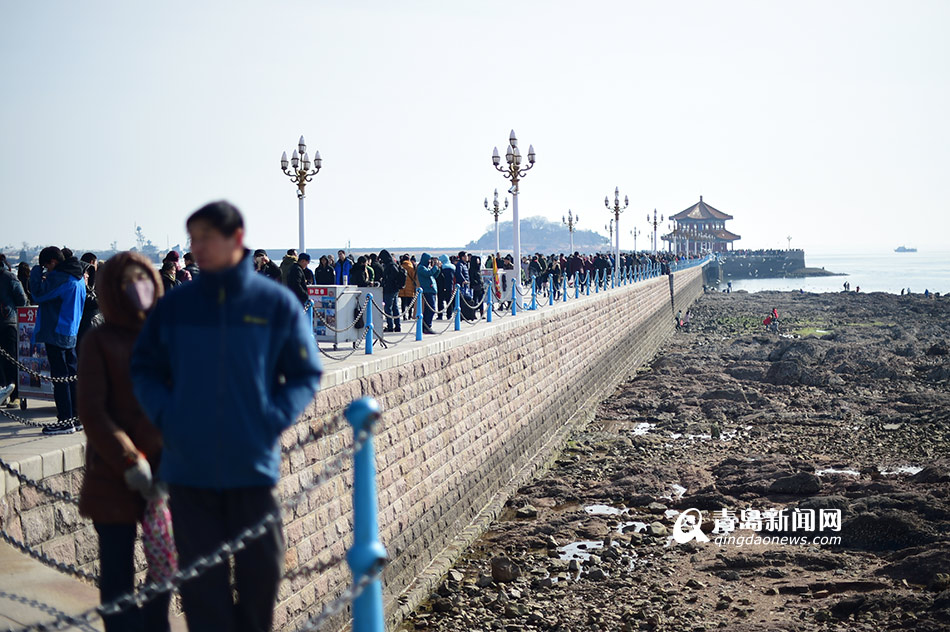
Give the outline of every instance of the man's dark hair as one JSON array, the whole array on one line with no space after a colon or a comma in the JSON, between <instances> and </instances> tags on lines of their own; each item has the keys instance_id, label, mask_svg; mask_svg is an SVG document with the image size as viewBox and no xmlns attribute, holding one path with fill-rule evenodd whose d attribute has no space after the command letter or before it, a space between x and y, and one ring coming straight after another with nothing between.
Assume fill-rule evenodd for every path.
<instances>
[{"instance_id":1,"label":"man's dark hair","mask_svg":"<svg viewBox=\"0 0 950 632\"><path fill-rule=\"evenodd\" d=\"M459 251L458 256L460 258L465 256L466 255L466 251L462 250L464 251Z\"/></svg>"},{"instance_id":2,"label":"man's dark hair","mask_svg":"<svg viewBox=\"0 0 950 632\"><path fill-rule=\"evenodd\" d=\"M183 255L183 259L187 262L194 262L194 258L191 252L188 252Z\"/></svg>"},{"instance_id":3,"label":"man's dark hair","mask_svg":"<svg viewBox=\"0 0 950 632\"><path fill-rule=\"evenodd\" d=\"M298 261L303 260L307 261L311 261L311 256L307 253L301 253L298 257Z\"/></svg>"},{"instance_id":4,"label":"man's dark hair","mask_svg":"<svg viewBox=\"0 0 950 632\"><path fill-rule=\"evenodd\" d=\"M50 261L55 260L62 263L65 259L63 252L60 248L54 246L50 246L42 249L38 256L39 264L45 267Z\"/></svg>"},{"instance_id":5,"label":"man's dark hair","mask_svg":"<svg viewBox=\"0 0 950 632\"><path fill-rule=\"evenodd\" d=\"M97 257L94 253L90 252L86 252L81 256L80 261L91 264L97 261Z\"/></svg>"},{"instance_id":6,"label":"man's dark hair","mask_svg":"<svg viewBox=\"0 0 950 632\"><path fill-rule=\"evenodd\" d=\"M297 254L297 250L292 248L287 250L286 255L292 256L296 256Z\"/></svg>"},{"instance_id":7,"label":"man's dark hair","mask_svg":"<svg viewBox=\"0 0 950 632\"><path fill-rule=\"evenodd\" d=\"M226 237L232 237L238 229L244 229L243 217L234 205L222 200L210 203L195 211L186 221L186 227L190 228L194 222L201 221L208 223L212 228Z\"/></svg>"},{"instance_id":8,"label":"man's dark hair","mask_svg":"<svg viewBox=\"0 0 950 632\"><path fill-rule=\"evenodd\" d=\"M64 259L68 259L73 257L74 255L71 249L67 248L69 247L64 246L61 250Z\"/></svg>"}]
</instances>

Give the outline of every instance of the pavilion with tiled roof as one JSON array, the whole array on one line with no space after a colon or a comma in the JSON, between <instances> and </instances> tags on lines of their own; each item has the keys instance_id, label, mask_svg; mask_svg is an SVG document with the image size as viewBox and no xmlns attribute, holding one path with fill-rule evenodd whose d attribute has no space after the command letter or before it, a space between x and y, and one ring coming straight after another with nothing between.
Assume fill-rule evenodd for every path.
<instances>
[{"instance_id":1,"label":"pavilion with tiled roof","mask_svg":"<svg viewBox=\"0 0 950 632\"><path fill-rule=\"evenodd\" d=\"M734 247L734 242L742 237L725 229L725 222L734 217L717 209L704 202L701 195L699 202L669 218L674 224L670 233L663 235L662 239L670 243L670 249L678 253L697 253L705 251L724 252Z\"/></svg>"}]
</instances>

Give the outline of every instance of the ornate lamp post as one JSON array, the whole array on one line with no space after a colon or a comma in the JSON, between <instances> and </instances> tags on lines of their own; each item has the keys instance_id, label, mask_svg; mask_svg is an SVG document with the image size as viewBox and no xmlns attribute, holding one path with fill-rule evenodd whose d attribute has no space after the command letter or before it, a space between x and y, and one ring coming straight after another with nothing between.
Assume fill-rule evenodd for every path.
<instances>
[{"instance_id":1,"label":"ornate lamp post","mask_svg":"<svg viewBox=\"0 0 950 632\"><path fill-rule=\"evenodd\" d=\"M664 219L662 214L659 215L659 220L656 218L658 217L656 209L654 209L652 222L653 228L653 250L655 254L657 251L657 230L658 224L665 220ZM648 227L651 221L649 213L647 213L647 217Z\"/></svg>"},{"instance_id":2,"label":"ornate lamp post","mask_svg":"<svg viewBox=\"0 0 950 632\"><path fill-rule=\"evenodd\" d=\"M791 248L790 244L792 239L792 237L791 236L787 236L786 238L788 242L788 249L790 252Z\"/></svg>"},{"instance_id":3,"label":"ornate lamp post","mask_svg":"<svg viewBox=\"0 0 950 632\"><path fill-rule=\"evenodd\" d=\"M533 145L529 145L527 166L522 167L522 159L514 130L511 131L505 159L508 166L501 166L499 153L496 146L493 151L492 161L494 166L504 177L513 183L509 191L512 195L513 223L513 256L517 282L521 285L521 256L520 229L518 207L519 182L534 165L536 157Z\"/></svg>"},{"instance_id":4,"label":"ornate lamp post","mask_svg":"<svg viewBox=\"0 0 950 632\"><path fill-rule=\"evenodd\" d=\"M507 209L509 203L507 198L505 198L503 208L499 203L498 190L494 189L494 197L493 206L489 205L488 198L485 198L484 203L485 208L494 215L495 226L496 246L493 257L498 255L500 251L499 230L499 216L502 211Z\"/></svg>"},{"instance_id":5,"label":"ornate lamp post","mask_svg":"<svg viewBox=\"0 0 950 632\"><path fill-rule=\"evenodd\" d=\"M634 246L634 252L638 251L637 250L637 238L640 233L641 235L641 231L640 231L635 227L630 233L633 238Z\"/></svg>"},{"instance_id":6,"label":"ornate lamp post","mask_svg":"<svg viewBox=\"0 0 950 632\"><path fill-rule=\"evenodd\" d=\"M579 220L579 215L573 216L570 208L567 217L562 216L562 223L567 226L570 234L570 253L573 254L574 250L573 231L574 233L576 229L576 225Z\"/></svg>"},{"instance_id":7,"label":"ornate lamp post","mask_svg":"<svg viewBox=\"0 0 950 632\"><path fill-rule=\"evenodd\" d=\"M629 205L629 201L627 196L624 197L624 205L620 206L619 187L615 187L615 196L613 205L610 204L609 196L605 196L605 204L606 208L614 213L614 227L616 228L615 259L615 264L614 266L616 278L616 283L619 284L620 264L619 231L619 219L620 213L624 211Z\"/></svg>"},{"instance_id":8,"label":"ornate lamp post","mask_svg":"<svg viewBox=\"0 0 950 632\"><path fill-rule=\"evenodd\" d=\"M290 161L290 169L288 169L288 160L286 152L283 152L281 159L281 169L297 187L299 222L299 253L306 252L305 241L304 202L306 185L320 170L322 166L322 159L319 151L315 151L312 171L310 158L306 148L304 137L300 136L297 149L293 151Z\"/></svg>"},{"instance_id":9,"label":"ornate lamp post","mask_svg":"<svg viewBox=\"0 0 950 632\"><path fill-rule=\"evenodd\" d=\"M614 221L612 217L607 225L605 225L605 230L609 230L609 235L608 244L612 244L613 240L613 229Z\"/></svg>"}]
</instances>

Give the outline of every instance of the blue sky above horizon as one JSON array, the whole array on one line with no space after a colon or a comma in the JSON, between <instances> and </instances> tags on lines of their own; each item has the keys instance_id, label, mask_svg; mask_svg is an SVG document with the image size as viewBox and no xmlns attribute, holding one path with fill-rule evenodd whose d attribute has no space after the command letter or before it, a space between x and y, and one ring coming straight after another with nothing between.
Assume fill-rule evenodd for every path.
<instances>
[{"instance_id":1,"label":"blue sky above horizon","mask_svg":"<svg viewBox=\"0 0 950 632\"><path fill-rule=\"evenodd\" d=\"M786 247L785 236L804 249L867 251L901 245L943 250L950 228L950 40L950 2L659 3L603 2L440 3L252 2L74 2L0 3L0 75L5 79L0 107L0 207L3 229L0 245L82 243L83 247L132 246L136 224L159 246L184 242L184 217L209 200L227 198L247 216L249 242L270 247L297 244L297 202L293 186L278 170L280 153L292 150L300 134L323 155L324 168L307 190L307 248L320 249L339 244L463 244L480 236L492 221L481 200L509 187L489 162L494 145L502 151L513 126L522 145L534 144L539 162L522 183L521 215L558 219L570 209L582 216L580 227L601 231L609 218L602 199L618 185L632 206L621 216L622 247L632 247L631 227L646 231L645 215L654 208L668 216L703 200L736 217L728 226L743 237L739 247Z\"/></svg>"}]
</instances>

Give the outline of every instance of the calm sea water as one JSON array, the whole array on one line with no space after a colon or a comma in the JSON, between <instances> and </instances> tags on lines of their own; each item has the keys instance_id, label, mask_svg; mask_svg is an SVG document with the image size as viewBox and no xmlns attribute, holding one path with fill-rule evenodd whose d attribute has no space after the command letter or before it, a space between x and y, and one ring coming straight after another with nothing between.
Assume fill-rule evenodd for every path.
<instances>
[{"instance_id":1,"label":"calm sea water","mask_svg":"<svg viewBox=\"0 0 950 632\"><path fill-rule=\"evenodd\" d=\"M913 293L923 293L925 289L943 294L950 292L950 251L906 253L882 252L854 254L806 252L806 266L823 268L832 272L848 274L847 276L815 277L796 279L763 279L733 280L733 289L751 291L779 290L792 291L802 289L808 292L833 292L843 290L844 281L850 282L852 291L860 287L861 292L881 292L900 293L901 289L910 288Z\"/></svg>"}]
</instances>

